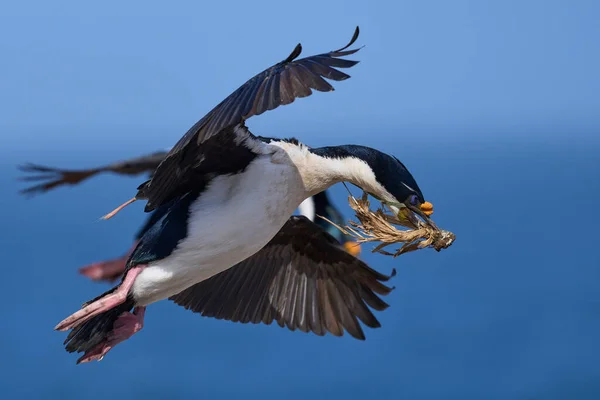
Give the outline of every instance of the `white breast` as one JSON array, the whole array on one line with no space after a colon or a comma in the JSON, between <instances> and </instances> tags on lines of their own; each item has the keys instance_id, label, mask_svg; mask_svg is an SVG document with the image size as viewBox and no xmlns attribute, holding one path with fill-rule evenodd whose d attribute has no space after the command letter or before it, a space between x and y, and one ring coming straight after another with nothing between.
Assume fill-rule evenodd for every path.
<instances>
[{"instance_id":1,"label":"white breast","mask_svg":"<svg viewBox=\"0 0 600 400\"><path fill-rule=\"evenodd\" d=\"M268 243L284 224L298 206L307 196L297 169L290 163L280 161L272 162L272 156L262 156L255 159L242 174L217 177L191 206L187 237L180 243L170 256L149 264L136 279L133 286L133 295L139 305L145 305L167 298L240 262L258 251Z\"/></svg>"}]
</instances>

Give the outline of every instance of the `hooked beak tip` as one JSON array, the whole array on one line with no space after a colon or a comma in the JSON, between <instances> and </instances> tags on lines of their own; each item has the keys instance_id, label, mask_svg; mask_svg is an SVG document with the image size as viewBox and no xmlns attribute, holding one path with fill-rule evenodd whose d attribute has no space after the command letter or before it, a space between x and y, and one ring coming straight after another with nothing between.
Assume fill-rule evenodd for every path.
<instances>
[{"instance_id":1,"label":"hooked beak tip","mask_svg":"<svg viewBox=\"0 0 600 400\"><path fill-rule=\"evenodd\" d=\"M420 210L425 214L428 216L432 215L434 211L433 208L433 204L429 202L426 201L420 205Z\"/></svg>"}]
</instances>

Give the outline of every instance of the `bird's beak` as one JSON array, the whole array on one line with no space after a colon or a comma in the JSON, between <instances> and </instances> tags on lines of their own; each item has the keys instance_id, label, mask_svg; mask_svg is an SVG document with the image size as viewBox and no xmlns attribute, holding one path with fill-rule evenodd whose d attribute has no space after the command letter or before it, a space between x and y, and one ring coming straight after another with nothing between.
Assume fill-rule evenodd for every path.
<instances>
[{"instance_id":1,"label":"bird's beak","mask_svg":"<svg viewBox=\"0 0 600 400\"><path fill-rule=\"evenodd\" d=\"M433 214L433 207L431 203L425 202L418 207L408 204L407 207L412 211L421 217L428 225L437 230L439 229L434 222L430 219L429 215Z\"/></svg>"},{"instance_id":2,"label":"bird's beak","mask_svg":"<svg viewBox=\"0 0 600 400\"><path fill-rule=\"evenodd\" d=\"M344 249L350 254L355 257L357 257L361 252L361 247L359 243L352 241L346 241L344 244Z\"/></svg>"},{"instance_id":3,"label":"bird's beak","mask_svg":"<svg viewBox=\"0 0 600 400\"><path fill-rule=\"evenodd\" d=\"M428 216L431 216L433 213L433 207L432 203L426 201L420 205L420 209Z\"/></svg>"}]
</instances>

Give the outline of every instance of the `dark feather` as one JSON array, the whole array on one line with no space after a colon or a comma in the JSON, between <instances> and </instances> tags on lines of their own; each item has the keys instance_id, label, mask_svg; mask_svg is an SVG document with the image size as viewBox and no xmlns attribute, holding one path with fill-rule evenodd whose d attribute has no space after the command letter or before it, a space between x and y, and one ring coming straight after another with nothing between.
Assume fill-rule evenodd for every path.
<instances>
[{"instance_id":1,"label":"dark feather","mask_svg":"<svg viewBox=\"0 0 600 400\"><path fill-rule=\"evenodd\" d=\"M147 263L165 258L171 254L181 240L187 236L188 230L188 223L189 207L198 196L198 192L190 192L184 196L156 210L153 216L153 224L147 227L127 262L127 267L124 273L134 266Z\"/></svg>"},{"instance_id":2,"label":"dark feather","mask_svg":"<svg viewBox=\"0 0 600 400\"><path fill-rule=\"evenodd\" d=\"M71 330L64 342L66 350L71 353L76 352L85 352L90 350L103 341L106 340L113 328L115 322L122 313L130 311L134 306L134 300L129 296L125 302L96 316ZM85 303L83 307L115 291L118 286L93 299Z\"/></svg>"},{"instance_id":3,"label":"dark feather","mask_svg":"<svg viewBox=\"0 0 600 400\"><path fill-rule=\"evenodd\" d=\"M235 266L189 288L169 299L175 303L202 315L236 322L269 324L275 321L280 327L323 335L328 332L340 337L345 330L356 339L365 339L359 320L369 327L380 327L379 323L367 305L380 311L388 307L376 294L385 295L393 289L381 284L391 278L370 268L362 261L344 251L338 241L304 216L292 216L275 237L259 252Z\"/></svg>"},{"instance_id":4,"label":"dark feather","mask_svg":"<svg viewBox=\"0 0 600 400\"><path fill-rule=\"evenodd\" d=\"M295 98L309 96L313 89L320 91L330 91L334 88L322 78L338 81L346 79L350 76L334 69L353 67L357 62L337 58L353 54L360 49L345 50L358 39L359 31L358 26L350 42L342 48L331 52L296 60L303 49L299 44L287 58L258 74L245 83L220 103L189 129L187 133L180 139L157 169L152 179L139 186L136 198L148 200L145 210L150 211L187 191L193 181L192 177L198 173L197 169L208 171L207 167L201 165L203 160L207 160L206 152L211 143L211 138L219 135L226 128L243 123L246 119L292 102ZM232 155L225 160L233 160Z\"/></svg>"}]
</instances>

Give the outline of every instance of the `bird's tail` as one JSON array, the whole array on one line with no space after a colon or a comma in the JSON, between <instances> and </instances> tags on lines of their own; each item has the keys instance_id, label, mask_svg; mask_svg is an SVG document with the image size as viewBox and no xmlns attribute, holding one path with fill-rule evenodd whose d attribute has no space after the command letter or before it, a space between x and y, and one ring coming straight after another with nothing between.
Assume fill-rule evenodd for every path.
<instances>
[{"instance_id":1,"label":"bird's tail","mask_svg":"<svg viewBox=\"0 0 600 400\"><path fill-rule=\"evenodd\" d=\"M75 352L80 353L89 351L107 339L108 335L113 329L114 323L122 313L131 311L135 304L133 298L129 297L124 302L97 315L83 323L73 328L65 340L64 343L66 350L71 353ZM84 304L83 307L96 301L114 292L117 286L94 299Z\"/></svg>"}]
</instances>

